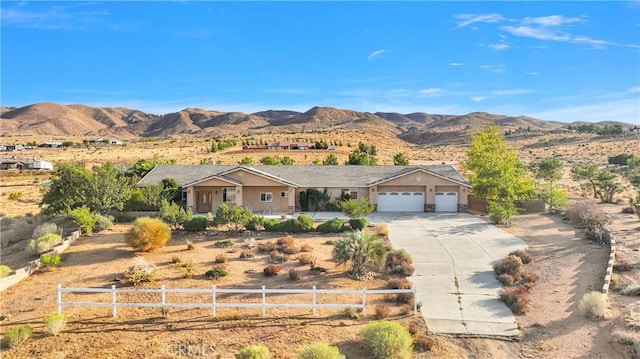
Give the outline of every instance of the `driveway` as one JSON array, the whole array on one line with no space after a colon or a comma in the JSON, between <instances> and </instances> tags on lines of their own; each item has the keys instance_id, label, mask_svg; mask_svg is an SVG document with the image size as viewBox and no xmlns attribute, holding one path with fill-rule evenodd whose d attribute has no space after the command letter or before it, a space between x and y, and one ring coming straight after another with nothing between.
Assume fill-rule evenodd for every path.
<instances>
[{"instance_id":1,"label":"driveway","mask_svg":"<svg viewBox=\"0 0 640 359\"><path fill-rule=\"evenodd\" d=\"M409 279L416 286L418 293L418 300L422 302L421 311L430 331L436 333L487 336L515 336L520 334L511 311L498 298L498 292L502 285L495 279L492 265L514 250L526 248L526 244L520 239L473 215L461 213L374 213L367 217L374 223L387 222L390 230L390 240L394 248L403 248L411 254L416 271Z\"/></svg>"}]
</instances>

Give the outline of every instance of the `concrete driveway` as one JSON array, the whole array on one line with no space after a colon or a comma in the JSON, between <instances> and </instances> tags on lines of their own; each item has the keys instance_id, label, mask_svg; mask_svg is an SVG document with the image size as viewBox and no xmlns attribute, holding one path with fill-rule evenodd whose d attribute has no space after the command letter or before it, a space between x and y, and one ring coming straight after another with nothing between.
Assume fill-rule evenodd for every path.
<instances>
[{"instance_id":1,"label":"concrete driveway","mask_svg":"<svg viewBox=\"0 0 640 359\"><path fill-rule=\"evenodd\" d=\"M403 248L411 254L416 271L409 279L417 288L418 298L423 304L421 310L430 331L436 333L488 336L515 336L520 334L511 311L499 300L497 295L501 285L495 278L492 265L513 250L526 248L525 243L520 239L488 223L479 217L463 213L374 213L369 216L369 220L374 223L387 222L390 230L390 240L395 248Z\"/></svg>"}]
</instances>

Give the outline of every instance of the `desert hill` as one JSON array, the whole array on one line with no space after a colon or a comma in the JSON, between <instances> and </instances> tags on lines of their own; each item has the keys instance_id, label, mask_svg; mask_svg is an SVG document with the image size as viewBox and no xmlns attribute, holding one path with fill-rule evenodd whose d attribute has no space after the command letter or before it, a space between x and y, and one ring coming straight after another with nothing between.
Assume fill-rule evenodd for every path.
<instances>
[{"instance_id":1,"label":"desert hill","mask_svg":"<svg viewBox=\"0 0 640 359\"><path fill-rule=\"evenodd\" d=\"M506 130L526 129L531 132L546 132L568 127L566 123L546 121L524 116L515 117L478 112L461 115L430 114L421 112L406 114L382 112L372 113L325 107L314 107L303 113L284 110L269 110L248 114L240 112L224 112L195 108L187 108L177 112L161 115L149 114L138 110L123 108L99 108L79 104L63 105L52 103L39 103L17 108L3 107L0 113L0 135L7 136L23 134L44 135L93 136L115 136L125 139L140 137L165 137L179 135L211 135L279 133L348 130L383 132L408 142L417 144L440 143L455 143L468 139L470 135L493 123Z\"/></svg>"}]
</instances>

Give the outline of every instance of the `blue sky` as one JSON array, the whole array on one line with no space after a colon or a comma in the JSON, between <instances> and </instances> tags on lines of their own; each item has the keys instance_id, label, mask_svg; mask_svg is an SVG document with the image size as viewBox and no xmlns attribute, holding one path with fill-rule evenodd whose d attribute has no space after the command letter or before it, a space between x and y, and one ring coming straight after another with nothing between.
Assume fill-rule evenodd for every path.
<instances>
[{"instance_id":1,"label":"blue sky","mask_svg":"<svg viewBox=\"0 0 640 359\"><path fill-rule=\"evenodd\" d=\"M524 115L563 122L611 120L640 124L640 1L593 2L257 2L1 2L1 105L20 106L38 102L76 103L113 107L122 106L161 114L192 107L224 111L253 112L270 109L307 110L314 106L329 106L360 111L419 112L454 114L482 111L510 115Z\"/></svg>"}]
</instances>

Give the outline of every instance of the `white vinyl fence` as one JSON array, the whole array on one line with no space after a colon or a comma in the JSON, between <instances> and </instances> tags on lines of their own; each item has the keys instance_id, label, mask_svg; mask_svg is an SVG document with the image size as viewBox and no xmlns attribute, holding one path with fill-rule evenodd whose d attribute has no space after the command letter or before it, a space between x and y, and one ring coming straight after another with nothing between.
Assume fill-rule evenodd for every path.
<instances>
[{"instance_id":1,"label":"white vinyl fence","mask_svg":"<svg viewBox=\"0 0 640 359\"><path fill-rule=\"evenodd\" d=\"M211 308L213 316L216 316L217 308L232 307L251 307L262 308L262 315L266 314L266 308L311 308L315 317L317 308L350 308L361 309L363 317L366 316L367 295L412 293L414 313L417 313L417 292L415 286L410 289L379 289L369 290L365 288L361 290L340 290L318 289L314 286L310 289L268 289L264 286L260 289L241 289L219 288L215 286L210 288L177 289L167 288L163 285L160 289L116 289L115 284L108 288L87 288L65 287L58 283L57 290L57 303L58 313L62 313L62 308L66 306L82 306L111 307L113 317L117 316L117 307L157 307L164 308L175 307L198 308ZM62 292L73 293L111 293L111 302L63 302ZM310 302L302 303L267 303L267 297L272 294L311 294ZM189 294L209 294L211 299L207 302L193 303L172 303L167 301L167 295L172 293ZM349 295L360 294L362 298L361 303L318 303L318 296L323 294L340 294ZM261 302L247 303L221 302L217 301L217 294L253 294L261 296ZM118 302L118 294L125 293L155 293L159 294L158 302Z\"/></svg>"}]
</instances>

